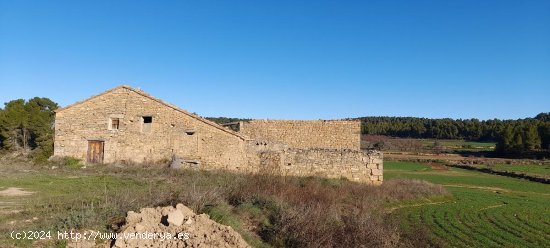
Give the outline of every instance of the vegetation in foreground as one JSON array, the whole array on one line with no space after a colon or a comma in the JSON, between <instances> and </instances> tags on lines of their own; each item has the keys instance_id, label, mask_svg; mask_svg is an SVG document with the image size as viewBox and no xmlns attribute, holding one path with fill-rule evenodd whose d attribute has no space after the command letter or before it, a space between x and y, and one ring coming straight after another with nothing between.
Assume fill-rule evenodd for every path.
<instances>
[{"instance_id":1,"label":"vegetation in foreground","mask_svg":"<svg viewBox=\"0 0 550 248\"><path fill-rule=\"evenodd\" d=\"M218 222L231 226L240 233L248 243L256 247L295 247L344 246L348 247L373 246L434 246L438 247L459 246L505 246L550 247L550 211L546 208L550 200L550 185L454 168L436 167L418 163L385 161L385 181L382 187L371 187L346 181L312 178L291 178L264 176L252 176L200 171L179 171L141 167L94 166L82 169L71 160L65 161L61 167L53 170L48 167L31 165L27 162L13 162L2 160L0 170L5 179L0 181L0 190L10 187L19 187L36 193L22 197L0 197L0 233L5 234L12 230L47 230L92 229L106 231L116 231L126 212L149 206L172 205L181 201L197 211L207 213ZM29 241L15 241L4 235L0 240L0 246L32 246ZM449 194L443 188L423 181L442 185Z\"/></svg>"},{"instance_id":2,"label":"vegetation in foreground","mask_svg":"<svg viewBox=\"0 0 550 248\"><path fill-rule=\"evenodd\" d=\"M418 225L428 227L432 236L431 242L444 246L459 247L550 247L550 211L548 207L550 200L550 185L523 180L454 168L443 170L419 163L401 162L391 162L385 162L384 177L392 179L400 178L405 179L420 179L445 186L452 195L452 199L442 199L438 201L426 201L397 206L395 212L402 221L404 228L414 229Z\"/></svg>"},{"instance_id":3,"label":"vegetation in foreground","mask_svg":"<svg viewBox=\"0 0 550 248\"><path fill-rule=\"evenodd\" d=\"M14 230L84 230L117 231L127 211L146 207L172 205L183 203L199 213L208 213L216 221L231 226L241 234L248 243L256 247L325 247L329 246L350 247L405 247L416 246L427 243L428 233L420 227L405 233L400 229L399 220L387 214L386 206L406 202L445 197L446 193L443 187L416 180L389 180L380 187L371 186L335 179L279 177L263 175L242 175L223 172L185 171L145 167L136 165L123 168L112 166L94 166L81 169L71 160L64 161L59 168L51 169L51 164L47 166L34 166L25 161L14 162L12 158L0 160L0 172L4 178L0 181L0 190L10 187L18 187L35 193L28 196L8 197L0 196L2 206L0 216L0 246L37 246L42 242L32 243L28 240L11 240L7 234ZM55 245L63 246L65 242L59 242ZM44 243L45 247L55 243Z\"/></svg>"}]
</instances>

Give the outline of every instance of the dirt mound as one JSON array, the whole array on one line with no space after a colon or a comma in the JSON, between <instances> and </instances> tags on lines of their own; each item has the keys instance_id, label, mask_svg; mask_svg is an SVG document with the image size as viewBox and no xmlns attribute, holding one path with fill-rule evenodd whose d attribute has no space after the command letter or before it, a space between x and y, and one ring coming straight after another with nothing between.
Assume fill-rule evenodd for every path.
<instances>
[{"instance_id":1,"label":"dirt mound","mask_svg":"<svg viewBox=\"0 0 550 248\"><path fill-rule=\"evenodd\" d=\"M147 208L142 208L138 214L132 211L127 212L126 222L118 236L113 247L250 247L242 238L239 234L230 227L222 225L210 219L208 215L204 214L197 215L193 211L182 204L178 204L175 208L171 206L167 207Z\"/></svg>"}]
</instances>

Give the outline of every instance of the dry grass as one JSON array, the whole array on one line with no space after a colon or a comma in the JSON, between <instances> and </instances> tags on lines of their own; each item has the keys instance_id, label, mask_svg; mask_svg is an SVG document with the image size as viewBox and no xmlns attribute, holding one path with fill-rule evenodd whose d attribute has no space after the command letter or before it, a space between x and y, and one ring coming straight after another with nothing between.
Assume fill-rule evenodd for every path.
<instances>
[{"instance_id":1,"label":"dry grass","mask_svg":"<svg viewBox=\"0 0 550 248\"><path fill-rule=\"evenodd\" d=\"M31 166L36 173L22 174L12 167L3 171L6 176L18 179L5 184L21 184L32 190L36 189L41 196L28 201L22 214L25 219L32 215L51 216L33 223L24 223L16 228L37 228L55 230L84 229L99 229L116 231L121 224L127 211L154 206L174 205L181 202L200 213L205 212L221 223L233 226L252 245L258 247L373 247L415 246L427 244L429 233L420 230L412 236L400 229L399 221L384 211L388 204L425 198L446 194L442 187L416 180L391 180L378 187L341 180L313 178L282 177L265 175L247 175L222 172L195 171L162 169L157 167L133 165L120 168L113 166L99 166L83 169L77 169L67 166L52 170L47 167Z\"/></svg>"},{"instance_id":2,"label":"dry grass","mask_svg":"<svg viewBox=\"0 0 550 248\"><path fill-rule=\"evenodd\" d=\"M398 220L389 217L383 212L385 204L400 201L410 200L437 195L445 194L445 190L441 187L420 181L408 180L394 180L386 182L381 187L376 187L343 181L309 178L272 178L256 176L243 185L232 197L233 204L254 203L258 204L262 207L271 207L270 224L261 231L262 238L271 244L280 247L382 247L413 246L419 240L410 240L400 232ZM428 237L416 237L423 239Z\"/></svg>"}]
</instances>

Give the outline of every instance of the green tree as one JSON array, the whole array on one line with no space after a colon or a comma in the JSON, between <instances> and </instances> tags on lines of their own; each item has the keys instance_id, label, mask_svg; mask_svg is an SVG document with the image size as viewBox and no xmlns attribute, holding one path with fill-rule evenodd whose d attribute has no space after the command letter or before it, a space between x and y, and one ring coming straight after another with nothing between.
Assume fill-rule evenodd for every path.
<instances>
[{"instance_id":1,"label":"green tree","mask_svg":"<svg viewBox=\"0 0 550 248\"><path fill-rule=\"evenodd\" d=\"M55 118L55 110L59 107L56 103L47 98L42 98L36 97L29 100L25 106L29 119L29 125L32 129L32 136L33 148L39 148L39 150L41 157L46 158L53 154L53 141L54 131L53 126Z\"/></svg>"},{"instance_id":2,"label":"green tree","mask_svg":"<svg viewBox=\"0 0 550 248\"><path fill-rule=\"evenodd\" d=\"M541 148L544 149L550 149L550 120L549 122L541 123L538 129L539 129L539 133L541 140Z\"/></svg>"},{"instance_id":3,"label":"green tree","mask_svg":"<svg viewBox=\"0 0 550 248\"><path fill-rule=\"evenodd\" d=\"M537 127L535 124L531 124L526 127L524 131L524 135L523 140L524 149L528 150L532 150L539 149L541 146L541 139L538 132Z\"/></svg>"},{"instance_id":4,"label":"green tree","mask_svg":"<svg viewBox=\"0 0 550 248\"><path fill-rule=\"evenodd\" d=\"M0 112L0 139L2 142L2 148L12 150L22 150L26 151L37 148L43 153L43 156L50 156L53 150L53 134L54 110L58 108L57 104L47 98L42 98L36 97L27 101L19 99L5 103L5 107Z\"/></svg>"},{"instance_id":5,"label":"green tree","mask_svg":"<svg viewBox=\"0 0 550 248\"><path fill-rule=\"evenodd\" d=\"M13 100L5 104L5 107L1 113L0 120L0 134L3 138L3 147L11 150L28 149L28 141L30 137L28 129L28 116L25 109L25 100L21 99L16 99L18 100Z\"/></svg>"}]
</instances>

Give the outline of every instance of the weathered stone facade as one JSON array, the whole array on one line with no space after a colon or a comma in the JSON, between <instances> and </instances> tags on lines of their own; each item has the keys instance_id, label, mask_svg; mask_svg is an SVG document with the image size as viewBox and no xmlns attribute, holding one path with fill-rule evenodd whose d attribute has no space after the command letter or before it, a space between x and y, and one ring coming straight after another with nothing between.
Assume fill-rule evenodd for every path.
<instances>
[{"instance_id":1,"label":"weathered stone facade","mask_svg":"<svg viewBox=\"0 0 550 248\"><path fill-rule=\"evenodd\" d=\"M262 140L267 140L284 142L293 148L310 148L345 149L360 150L360 135L361 125L359 120L354 121L342 120L314 120L310 121L302 120L251 120L253 121L239 122L238 132L253 139Z\"/></svg>"},{"instance_id":2,"label":"weathered stone facade","mask_svg":"<svg viewBox=\"0 0 550 248\"><path fill-rule=\"evenodd\" d=\"M102 141L104 145L104 163L119 161L143 162L170 159L173 155L202 161L203 164L213 168L233 169L246 163L245 148L245 137L232 131L152 97L141 91L126 86L122 86L111 90L82 102L71 105L56 112L54 156L70 156L86 160L89 152L88 142L92 140ZM145 129L144 117L152 117L150 128ZM119 122L119 126L116 130L110 126L116 118Z\"/></svg>"},{"instance_id":3,"label":"weathered stone facade","mask_svg":"<svg viewBox=\"0 0 550 248\"><path fill-rule=\"evenodd\" d=\"M139 90L126 86L120 86L84 101L73 104L56 111L54 155L60 157L71 156L90 162L109 163L125 161L132 162L152 162L179 158L173 166L207 169L222 169L243 172L262 173L266 172L294 176L318 176L334 178L345 178L356 181L378 184L382 182L382 154L374 151L363 151L359 150L360 126L359 121L253 121L240 123L240 131L236 132L157 99Z\"/></svg>"}]
</instances>

